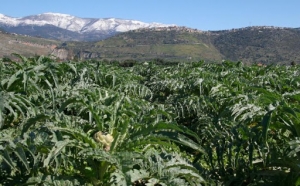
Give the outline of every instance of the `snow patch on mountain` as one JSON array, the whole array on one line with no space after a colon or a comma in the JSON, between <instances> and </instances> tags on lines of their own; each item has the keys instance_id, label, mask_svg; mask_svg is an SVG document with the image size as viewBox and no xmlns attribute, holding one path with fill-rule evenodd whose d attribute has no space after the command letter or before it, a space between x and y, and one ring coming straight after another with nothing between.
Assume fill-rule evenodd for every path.
<instances>
[{"instance_id":1,"label":"snow patch on mountain","mask_svg":"<svg viewBox=\"0 0 300 186\"><path fill-rule=\"evenodd\" d=\"M7 26L37 25L36 26L52 25L64 29L75 32L82 33L98 31L107 31L124 32L141 28L165 27L174 26L176 25L170 25L158 23L147 23L135 20L130 20L111 18L106 19L86 18L81 18L66 14L57 13L53 13L49 12L50 13L46 13L35 15L18 18L11 17L0 14L0 24L3 24Z\"/></svg>"}]
</instances>

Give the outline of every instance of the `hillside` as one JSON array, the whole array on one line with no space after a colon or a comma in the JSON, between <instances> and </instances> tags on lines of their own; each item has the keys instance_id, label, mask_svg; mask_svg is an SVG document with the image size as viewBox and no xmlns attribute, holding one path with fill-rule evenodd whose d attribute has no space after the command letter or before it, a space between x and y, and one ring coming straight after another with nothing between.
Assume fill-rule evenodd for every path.
<instances>
[{"instance_id":1,"label":"hillside","mask_svg":"<svg viewBox=\"0 0 300 186\"><path fill-rule=\"evenodd\" d=\"M62 45L60 41L51 40L40 38L32 37L21 35L7 33L3 31L0 31L0 57L11 57L12 52L13 53L17 53L25 56L42 55L48 55L52 53L53 49L57 47L58 45Z\"/></svg>"},{"instance_id":2,"label":"hillside","mask_svg":"<svg viewBox=\"0 0 300 186\"><path fill-rule=\"evenodd\" d=\"M159 58L169 61L196 61L200 60L213 61L229 60L236 61L242 61L245 63L262 63L266 64L273 63L287 64L300 61L300 55L298 52L300 48L300 30L291 28L263 27L250 27L238 29L219 31L207 32L181 27L170 27L164 28L141 29L122 33L102 41L90 43L74 42L67 42L59 48L67 50L70 56L76 56L76 58L84 59L95 58L113 60L117 60L134 59L140 61L149 60Z\"/></svg>"},{"instance_id":3,"label":"hillside","mask_svg":"<svg viewBox=\"0 0 300 186\"><path fill-rule=\"evenodd\" d=\"M293 61L298 62L300 61L300 56L299 52L300 46L300 29L287 28L265 27L249 27L247 28L233 30L229 31L217 32L218 36L214 40L214 45L226 59L235 61L252 62L259 62L267 64L272 63L289 63Z\"/></svg>"},{"instance_id":4,"label":"hillside","mask_svg":"<svg viewBox=\"0 0 300 186\"><path fill-rule=\"evenodd\" d=\"M109 60L116 59L118 60L133 59L141 61L157 58L163 59L169 61L175 60L176 61L197 61L203 59L209 61L219 61L224 58L214 46L212 38L209 34L196 31L194 32L190 32L184 28L179 28L144 29L126 32L127 33L122 33L108 39L97 42L82 45L82 43L74 42L68 42L61 48L67 49L82 59L88 58L91 56L96 56L100 58Z\"/></svg>"},{"instance_id":5,"label":"hillside","mask_svg":"<svg viewBox=\"0 0 300 186\"><path fill-rule=\"evenodd\" d=\"M120 33L107 39L95 42L59 41L44 39L36 37L31 37L1 32L0 37L1 41L0 46L0 56L6 56L12 53L19 53L25 55L41 55L52 54L63 60L91 59L110 60L116 60L123 61L129 59L140 61L158 59L162 59L166 61L195 61L204 60L208 62L217 62L222 60L241 61L245 63L262 63L267 64L271 63L284 64L290 64L291 62L300 63L300 57L299 51L300 47L300 28L255 27L249 27L237 29L218 31L203 31L181 27L166 27L160 28L140 29L128 32ZM41 38L44 35L40 34Z\"/></svg>"}]
</instances>

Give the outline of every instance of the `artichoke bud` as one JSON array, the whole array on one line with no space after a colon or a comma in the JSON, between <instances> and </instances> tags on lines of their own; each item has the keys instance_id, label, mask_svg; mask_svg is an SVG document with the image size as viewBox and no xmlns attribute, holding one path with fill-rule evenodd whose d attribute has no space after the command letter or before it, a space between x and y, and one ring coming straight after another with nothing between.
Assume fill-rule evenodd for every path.
<instances>
[{"instance_id":1,"label":"artichoke bud","mask_svg":"<svg viewBox=\"0 0 300 186\"><path fill-rule=\"evenodd\" d=\"M107 135L103 134L100 130L99 132L95 133L94 138L95 141L99 143L101 143L106 147L111 145L111 144L114 140L113 136L110 134L105 134Z\"/></svg>"}]
</instances>

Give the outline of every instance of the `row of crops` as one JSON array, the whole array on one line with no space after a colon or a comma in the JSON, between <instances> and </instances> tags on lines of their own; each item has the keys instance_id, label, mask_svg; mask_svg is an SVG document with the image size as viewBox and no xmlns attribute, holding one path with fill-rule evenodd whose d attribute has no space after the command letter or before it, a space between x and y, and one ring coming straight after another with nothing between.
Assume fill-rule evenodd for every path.
<instances>
[{"instance_id":1,"label":"row of crops","mask_svg":"<svg viewBox=\"0 0 300 186\"><path fill-rule=\"evenodd\" d=\"M18 55L21 62L16 62L0 58L0 185L145 185L149 186L190 185L300 185L300 81L299 66L247 66L242 63L225 62L216 64L207 64L203 62L185 63L168 66L157 65L153 63L145 63L126 68L113 64L106 64L100 61L66 62L58 63L44 56L29 58Z\"/></svg>"}]
</instances>

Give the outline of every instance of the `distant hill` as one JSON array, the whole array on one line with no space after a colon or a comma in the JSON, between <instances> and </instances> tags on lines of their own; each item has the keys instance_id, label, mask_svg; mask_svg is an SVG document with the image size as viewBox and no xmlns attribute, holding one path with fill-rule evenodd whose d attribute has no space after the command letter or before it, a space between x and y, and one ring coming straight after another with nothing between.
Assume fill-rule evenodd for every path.
<instances>
[{"instance_id":1,"label":"distant hill","mask_svg":"<svg viewBox=\"0 0 300 186\"><path fill-rule=\"evenodd\" d=\"M189 32L184 28L162 28L158 29L145 29L127 32L119 34L108 39L97 42L90 43L70 42L65 43L61 48L68 50L75 54L78 58L83 59L90 58L90 56L95 56L111 60L116 59L118 60L135 59L140 61L158 58L170 61L174 60L177 61L191 61L204 59L210 61L220 61L223 57L213 45L211 38L208 34L204 34L200 32Z\"/></svg>"},{"instance_id":2,"label":"distant hill","mask_svg":"<svg viewBox=\"0 0 300 186\"><path fill-rule=\"evenodd\" d=\"M14 53L20 54L25 56L42 55L47 55L51 54L56 47L61 45L61 41L45 39L41 38L27 36L15 34L8 33L2 30L0 30L0 57L12 57L11 54Z\"/></svg>"},{"instance_id":3,"label":"distant hill","mask_svg":"<svg viewBox=\"0 0 300 186\"><path fill-rule=\"evenodd\" d=\"M246 63L262 63L266 64L271 63L289 64L293 61L298 63L300 60L300 30L292 28L264 27L251 27L236 29L210 32L191 29L183 27L171 27L167 28L163 28L141 29L122 33L101 41L89 43L75 42L67 42L59 49L70 51L73 55L81 59L98 58L111 60L116 59L116 60L135 59L140 61L158 58L170 61L195 61L199 60L214 61L228 60L237 61L242 61Z\"/></svg>"},{"instance_id":4,"label":"distant hill","mask_svg":"<svg viewBox=\"0 0 300 186\"><path fill-rule=\"evenodd\" d=\"M252 62L259 62L267 64L272 63L289 63L293 61L300 62L300 29L271 27L249 27L245 28L227 31L223 31L215 32L216 36L213 43L214 45L225 58L231 60L235 61Z\"/></svg>"}]
</instances>

